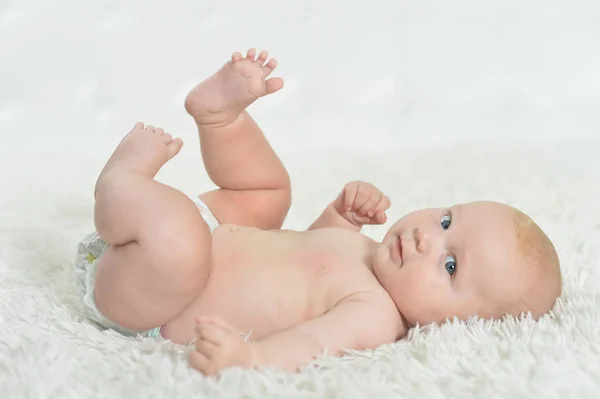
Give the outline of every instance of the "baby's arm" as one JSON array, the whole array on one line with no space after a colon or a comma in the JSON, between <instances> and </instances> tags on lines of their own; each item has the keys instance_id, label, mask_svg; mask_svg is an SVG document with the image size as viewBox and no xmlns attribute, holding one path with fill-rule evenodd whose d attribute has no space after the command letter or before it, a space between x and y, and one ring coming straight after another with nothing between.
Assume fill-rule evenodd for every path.
<instances>
[{"instance_id":1,"label":"baby's arm","mask_svg":"<svg viewBox=\"0 0 600 399\"><path fill-rule=\"evenodd\" d=\"M257 341L245 342L238 332L222 320L212 320L212 324L199 325L196 349L190 356L191 365L205 374L215 375L225 368L239 366L247 368L254 367L274 367L290 371L296 371L326 351L331 355L341 355L344 349L360 350L374 348L384 344L394 342L401 333L401 319L394 305L379 294L368 292L353 295L344 299L329 311L321 316L292 328Z\"/></svg>"},{"instance_id":2,"label":"baby's arm","mask_svg":"<svg viewBox=\"0 0 600 399\"><path fill-rule=\"evenodd\" d=\"M337 209L334 203L332 201L325 209L321 214L310 226L307 230L314 230L322 228L331 227L340 227L349 229L357 231L360 231L361 227L354 224L347 220Z\"/></svg>"},{"instance_id":3,"label":"baby's arm","mask_svg":"<svg viewBox=\"0 0 600 399\"><path fill-rule=\"evenodd\" d=\"M323 212L307 230L311 230L328 227L342 227L359 232L364 224L383 224L387 219L385 212L390 206L390 202L389 198L373 185L369 183L360 181L354 181L346 184L341 192L338 196Z\"/></svg>"},{"instance_id":4,"label":"baby's arm","mask_svg":"<svg viewBox=\"0 0 600 399\"><path fill-rule=\"evenodd\" d=\"M366 349L373 349L381 345L394 342L398 338L400 319L397 310L381 299L358 294L355 298L350 297L342 301L324 315L299 325L289 330L271 336L265 339L251 343L255 366L273 366L291 371L296 371L320 355L326 350L328 354L337 356L342 355L345 349L361 350Z\"/></svg>"}]
</instances>

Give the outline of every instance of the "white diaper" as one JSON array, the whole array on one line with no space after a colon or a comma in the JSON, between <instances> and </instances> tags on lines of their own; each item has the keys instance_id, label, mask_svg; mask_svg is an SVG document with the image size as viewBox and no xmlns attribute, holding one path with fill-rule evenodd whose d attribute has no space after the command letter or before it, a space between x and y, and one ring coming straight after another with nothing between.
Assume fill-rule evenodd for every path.
<instances>
[{"instance_id":1,"label":"white diaper","mask_svg":"<svg viewBox=\"0 0 600 399\"><path fill-rule=\"evenodd\" d=\"M92 232L84 237L79 243L75 263L75 272L79 295L83 301L85 313L87 318L101 328L114 330L124 335L130 336L137 335L158 339L162 339L160 332L160 326L154 328L140 333L129 330L107 319L97 308L94 295L94 291L98 260L110 247L96 232ZM197 206L203 218L212 232L220 225L214 216L205 203L196 197L190 197Z\"/></svg>"},{"instance_id":2,"label":"white diaper","mask_svg":"<svg viewBox=\"0 0 600 399\"><path fill-rule=\"evenodd\" d=\"M210 210L206 204L197 197L193 196L195 197L190 197L194 202L197 206L203 218L207 224L210 229L211 233L218 227L219 227L219 223Z\"/></svg>"}]
</instances>

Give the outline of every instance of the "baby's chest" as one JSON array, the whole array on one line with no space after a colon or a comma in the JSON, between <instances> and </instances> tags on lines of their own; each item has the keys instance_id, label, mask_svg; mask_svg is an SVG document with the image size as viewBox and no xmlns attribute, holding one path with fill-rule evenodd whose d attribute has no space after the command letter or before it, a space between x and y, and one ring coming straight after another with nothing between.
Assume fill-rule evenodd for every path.
<instances>
[{"instance_id":1,"label":"baby's chest","mask_svg":"<svg viewBox=\"0 0 600 399\"><path fill-rule=\"evenodd\" d=\"M307 298L307 303L312 302L321 310L321 314L329 310L342 299L359 292L373 289L380 286L360 257L336 248L308 247L303 250L289 255L283 263L285 272L298 277L288 283L294 285L301 281L305 284L306 292L310 293Z\"/></svg>"},{"instance_id":2,"label":"baby's chest","mask_svg":"<svg viewBox=\"0 0 600 399\"><path fill-rule=\"evenodd\" d=\"M373 282L374 278L359 258L353 257L335 248L299 243L291 245L278 245L274 243L270 246L253 246L249 245L239 246L236 251L227 251L213 267L211 273L219 287L220 292L234 292L247 298L252 296L257 305L278 313L279 309L295 310L307 316L315 316L326 311L342 298L354 292L360 291Z\"/></svg>"},{"instance_id":3,"label":"baby's chest","mask_svg":"<svg viewBox=\"0 0 600 399\"><path fill-rule=\"evenodd\" d=\"M281 233L265 232L254 229L239 229L236 234L218 235L213 243L213 255L208 289L212 298L222 306L229 304L245 314L274 321L278 320L287 324L317 317L327 311L344 297L363 290L376 281L360 257L350 251L345 245L331 245L325 237L294 233ZM336 243L340 240L331 240Z\"/></svg>"}]
</instances>

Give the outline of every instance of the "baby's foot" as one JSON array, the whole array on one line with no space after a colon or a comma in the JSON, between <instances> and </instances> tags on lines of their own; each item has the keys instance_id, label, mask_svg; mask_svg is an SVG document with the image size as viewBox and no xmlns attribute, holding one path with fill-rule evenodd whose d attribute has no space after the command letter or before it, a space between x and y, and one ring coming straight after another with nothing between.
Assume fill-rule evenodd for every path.
<instances>
[{"instance_id":1,"label":"baby's foot","mask_svg":"<svg viewBox=\"0 0 600 399\"><path fill-rule=\"evenodd\" d=\"M265 64L269 52L261 51L257 58L255 49L249 49L245 58L238 52L233 54L231 60L218 71L192 89L185 101L185 107L187 111L195 120L199 124L227 125L235 121L242 111L258 98L275 92L283 88L283 79L279 78L266 79L277 66L277 62L273 57Z\"/></svg>"},{"instance_id":2,"label":"baby's foot","mask_svg":"<svg viewBox=\"0 0 600 399\"><path fill-rule=\"evenodd\" d=\"M165 133L163 129L150 126L144 127L144 123L138 122L128 134L123 139L112 154L107 163L101 172L98 181L108 172L118 167L125 167L132 168L152 178L156 175L161 167L181 150L183 143L180 138L172 139L171 134Z\"/></svg>"}]
</instances>

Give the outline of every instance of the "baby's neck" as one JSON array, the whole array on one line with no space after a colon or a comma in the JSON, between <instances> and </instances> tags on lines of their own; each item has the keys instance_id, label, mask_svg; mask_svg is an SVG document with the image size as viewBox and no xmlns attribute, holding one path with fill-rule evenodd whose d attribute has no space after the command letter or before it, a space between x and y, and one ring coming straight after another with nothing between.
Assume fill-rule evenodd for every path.
<instances>
[{"instance_id":1,"label":"baby's neck","mask_svg":"<svg viewBox=\"0 0 600 399\"><path fill-rule=\"evenodd\" d=\"M380 248L383 244L368 237L363 235L364 239L363 254L363 261L371 273L376 277L373 268L373 263L377 253Z\"/></svg>"},{"instance_id":2,"label":"baby's neck","mask_svg":"<svg viewBox=\"0 0 600 399\"><path fill-rule=\"evenodd\" d=\"M363 259L366 266L377 280L377 277L373 269L373 264L378 251L382 250L383 244L368 237L364 236L365 238L365 246L364 255ZM402 338L406 336L411 326L408 325L408 323L398 308L396 308L400 317L398 328L397 330L398 332L397 340Z\"/></svg>"},{"instance_id":3,"label":"baby's neck","mask_svg":"<svg viewBox=\"0 0 600 399\"><path fill-rule=\"evenodd\" d=\"M357 241L351 240L346 244L351 246L352 251L355 255L359 254L363 263L377 281L381 285L374 271L374 261L379 251L388 251L381 242L376 241L365 235L359 233L360 237ZM406 321L396 306L396 311L398 312L399 318L397 329L398 334L396 339L401 339L407 334L408 328ZM390 301L394 301L393 300L390 295ZM383 286L381 290L385 290Z\"/></svg>"}]
</instances>

